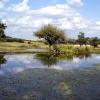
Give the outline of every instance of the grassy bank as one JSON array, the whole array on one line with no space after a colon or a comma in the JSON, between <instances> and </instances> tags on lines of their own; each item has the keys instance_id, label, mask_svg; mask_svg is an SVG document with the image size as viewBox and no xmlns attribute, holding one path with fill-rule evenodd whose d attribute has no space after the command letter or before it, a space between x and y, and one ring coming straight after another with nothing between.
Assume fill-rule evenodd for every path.
<instances>
[{"instance_id":1,"label":"grassy bank","mask_svg":"<svg viewBox=\"0 0 100 100\"><path fill-rule=\"evenodd\" d=\"M32 48L33 49L48 49L48 45L43 44L45 43L39 42L33 42L30 44L26 43L12 42L0 42L0 52L33 52ZM100 48L88 47L89 46L86 47L82 46L80 47L75 45L69 44L61 44L57 46L58 50L62 53L66 53L66 52L71 54L76 53L76 54L79 53L88 53L86 52L100 53Z\"/></svg>"},{"instance_id":2,"label":"grassy bank","mask_svg":"<svg viewBox=\"0 0 100 100\"><path fill-rule=\"evenodd\" d=\"M29 49L41 48L44 49L42 48L47 48L47 46L42 43L38 42L33 42L30 44L26 43L12 42L0 42L0 52L33 52Z\"/></svg>"}]
</instances>

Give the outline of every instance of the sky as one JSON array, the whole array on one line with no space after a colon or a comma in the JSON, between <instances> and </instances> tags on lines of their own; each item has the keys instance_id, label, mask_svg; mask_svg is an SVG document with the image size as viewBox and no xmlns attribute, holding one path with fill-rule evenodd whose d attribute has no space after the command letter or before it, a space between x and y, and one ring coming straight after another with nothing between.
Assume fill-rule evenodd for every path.
<instances>
[{"instance_id":1,"label":"sky","mask_svg":"<svg viewBox=\"0 0 100 100\"><path fill-rule=\"evenodd\" d=\"M32 34L36 31L42 26L48 24L52 24L56 26L65 31L66 36L70 38L76 38L79 32L84 32L86 37L87 36L89 37L93 37L95 36L100 37L100 12L99 14L100 8L100 0L0 0L0 20L2 20L7 25L6 34L8 36L19 38L30 39L36 39L36 37Z\"/></svg>"}]
</instances>

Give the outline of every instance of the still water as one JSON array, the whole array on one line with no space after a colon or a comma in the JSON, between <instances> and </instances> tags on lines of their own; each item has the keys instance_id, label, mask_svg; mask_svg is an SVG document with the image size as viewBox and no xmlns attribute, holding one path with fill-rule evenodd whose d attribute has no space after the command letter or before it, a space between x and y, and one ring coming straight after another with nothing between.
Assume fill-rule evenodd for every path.
<instances>
[{"instance_id":1,"label":"still water","mask_svg":"<svg viewBox=\"0 0 100 100\"><path fill-rule=\"evenodd\" d=\"M93 54L88 56L84 55L78 56L66 55L62 56L58 56L46 54L11 54L13 55L7 54L0 54L0 100L100 100L100 54Z\"/></svg>"}]
</instances>

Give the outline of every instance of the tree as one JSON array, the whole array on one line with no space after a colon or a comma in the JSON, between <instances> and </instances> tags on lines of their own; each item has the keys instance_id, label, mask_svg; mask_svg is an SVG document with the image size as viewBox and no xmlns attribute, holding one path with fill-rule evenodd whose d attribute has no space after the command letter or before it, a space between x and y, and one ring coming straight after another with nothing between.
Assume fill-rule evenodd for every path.
<instances>
[{"instance_id":1,"label":"tree","mask_svg":"<svg viewBox=\"0 0 100 100\"><path fill-rule=\"evenodd\" d=\"M51 48L52 45L58 45L56 44L60 43L65 40L64 32L56 27L52 25L48 24L49 25L45 25L38 30L39 31L33 32L36 34L34 35L40 38L42 38L46 41L50 48Z\"/></svg>"},{"instance_id":2,"label":"tree","mask_svg":"<svg viewBox=\"0 0 100 100\"><path fill-rule=\"evenodd\" d=\"M91 37L90 44L93 45L94 47L98 47L97 46L99 43L99 39L96 37L92 38Z\"/></svg>"},{"instance_id":3,"label":"tree","mask_svg":"<svg viewBox=\"0 0 100 100\"><path fill-rule=\"evenodd\" d=\"M78 39L79 40L77 40L80 45L86 44L86 40L85 36L83 32L79 32Z\"/></svg>"},{"instance_id":4,"label":"tree","mask_svg":"<svg viewBox=\"0 0 100 100\"><path fill-rule=\"evenodd\" d=\"M4 30L5 30L7 26L5 24L0 21L0 39L4 39L6 36L4 32Z\"/></svg>"}]
</instances>

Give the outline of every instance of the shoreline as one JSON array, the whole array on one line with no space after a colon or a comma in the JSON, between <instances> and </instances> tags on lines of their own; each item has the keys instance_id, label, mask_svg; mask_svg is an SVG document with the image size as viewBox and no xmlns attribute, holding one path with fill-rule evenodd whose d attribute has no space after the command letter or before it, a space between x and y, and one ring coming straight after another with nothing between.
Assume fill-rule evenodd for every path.
<instances>
[{"instance_id":1,"label":"shoreline","mask_svg":"<svg viewBox=\"0 0 100 100\"><path fill-rule=\"evenodd\" d=\"M29 54L34 53L47 53L49 51L39 51L35 50L37 51L33 50L35 51L0 51L0 54L18 54L27 53L31 53Z\"/></svg>"}]
</instances>

